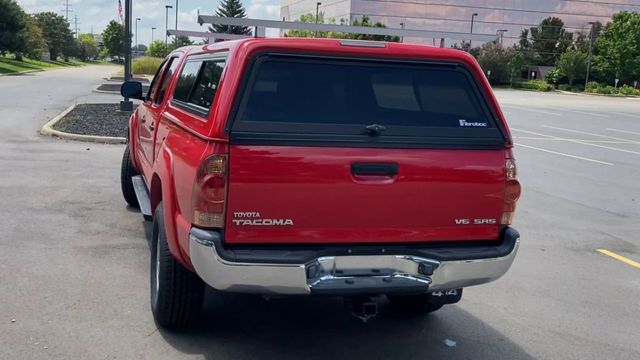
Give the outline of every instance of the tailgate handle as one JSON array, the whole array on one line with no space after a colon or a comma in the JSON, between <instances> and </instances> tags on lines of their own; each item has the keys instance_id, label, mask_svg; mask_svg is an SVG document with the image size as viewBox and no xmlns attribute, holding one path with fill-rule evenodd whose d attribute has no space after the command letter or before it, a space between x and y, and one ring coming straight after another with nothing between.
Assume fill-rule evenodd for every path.
<instances>
[{"instance_id":1,"label":"tailgate handle","mask_svg":"<svg viewBox=\"0 0 640 360\"><path fill-rule=\"evenodd\" d=\"M398 174L398 163L351 163L351 172L353 175L368 176L392 176Z\"/></svg>"}]
</instances>

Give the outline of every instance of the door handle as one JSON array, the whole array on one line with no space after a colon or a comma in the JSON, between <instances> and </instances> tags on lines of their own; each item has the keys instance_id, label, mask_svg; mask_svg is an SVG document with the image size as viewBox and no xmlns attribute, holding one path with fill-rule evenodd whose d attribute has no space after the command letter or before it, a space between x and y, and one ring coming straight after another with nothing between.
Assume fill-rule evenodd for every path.
<instances>
[{"instance_id":1,"label":"door handle","mask_svg":"<svg viewBox=\"0 0 640 360\"><path fill-rule=\"evenodd\" d=\"M351 172L353 175L364 176L393 176L398 175L399 172L397 163L351 163Z\"/></svg>"}]
</instances>

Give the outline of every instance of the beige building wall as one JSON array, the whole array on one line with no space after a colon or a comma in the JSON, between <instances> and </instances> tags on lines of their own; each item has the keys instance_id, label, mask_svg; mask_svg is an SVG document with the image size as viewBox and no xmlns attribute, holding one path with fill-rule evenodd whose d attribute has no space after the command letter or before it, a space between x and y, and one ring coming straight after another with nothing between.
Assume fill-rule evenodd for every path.
<instances>
[{"instance_id":1,"label":"beige building wall","mask_svg":"<svg viewBox=\"0 0 640 360\"><path fill-rule=\"evenodd\" d=\"M325 19L335 18L338 23L341 18L349 21L366 15L375 21L379 21L391 28L400 28L403 22L404 28L453 32L470 32L472 14L478 14L474 19L473 33L496 34L497 30L506 29L504 40L505 45L517 42L522 29L537 26L545 17L556 16L563 20L569 32L588 31L590 27L589 22L598 21L606 24L614 13L624 10L633 11L640 11L640 1L626 0L597 0L603 3L565 0L343 0L324 0L320 6L320 11L325 13ZM291 21L298 19L300 15L308 13L315 14L317 0L281 0L281 17ZM430 39L405 39L406 41L431 43Z\"/></svg>"}]
</instances>

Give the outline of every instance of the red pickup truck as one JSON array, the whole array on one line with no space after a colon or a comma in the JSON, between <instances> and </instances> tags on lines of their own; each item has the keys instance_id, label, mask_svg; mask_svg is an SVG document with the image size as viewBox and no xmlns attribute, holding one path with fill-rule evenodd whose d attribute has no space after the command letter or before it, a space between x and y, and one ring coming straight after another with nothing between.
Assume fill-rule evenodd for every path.
<instances>
[{"instance_id":1,"label":"red pickup truck","mask_svg":"<svg viewBox=\"0 0 640 360\"><path fill-rule=\"evenodd\" d=\"M206 284L221 291L275 295L340 295L356 300L385 294L394 306L421 314L461 300L462 288L496 280L510 268L518 249L519 233L510 227L521 188L517 178L510 131L491 89L474 57L460 51L407 44L329 39L255 38L178 49L165 58L145 95L139 82L124 82L121 95L143 101L130 118L129 139L122 161L122 189L125 200L153 221L150 286L152 311L159 324L168 328L186 325L198 317ZM356 313L365 318L376 314L376 307L365 300L356 303Z\"/></svg>"}]
</instances>

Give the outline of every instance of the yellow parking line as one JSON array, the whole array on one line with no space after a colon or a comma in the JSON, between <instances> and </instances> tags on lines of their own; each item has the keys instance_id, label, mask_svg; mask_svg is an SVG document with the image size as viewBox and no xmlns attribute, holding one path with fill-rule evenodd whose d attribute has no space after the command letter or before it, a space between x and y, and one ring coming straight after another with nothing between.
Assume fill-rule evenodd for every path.
<instances>
[{"instance_id":1,"label":"yellow parking line","mask_svg":"<svg viewBox=\"0 0 640 360\"><path fill-rule=\"evenodd\" d=\"M553 154L567 157L582 160L596 163L604 165L614 166L614 164L612 163L602 161L588 158L575 155L567 154L550 150L540 148L522 144L520 143L516 143L516 146L523 147L536 150Z\"/></svg>"},{"instance_id":2,"label":"yellow parking line","mask_svg":"<svg viewBox=\"0 0 640 360\"><path fill-rule=\"evenodd\" d=\"M615 259L637 268L640 268L640 263L637 262L607 250L603 249L597 249L595 250L603 254L611 257Z\"/></svg>"}]
</instances>

